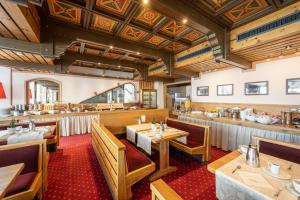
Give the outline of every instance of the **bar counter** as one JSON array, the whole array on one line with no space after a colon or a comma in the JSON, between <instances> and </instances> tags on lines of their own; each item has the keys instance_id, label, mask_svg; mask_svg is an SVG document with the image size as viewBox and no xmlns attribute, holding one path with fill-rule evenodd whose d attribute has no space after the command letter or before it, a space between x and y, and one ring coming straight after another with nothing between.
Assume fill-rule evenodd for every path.
<instances>
[{"instance_id":1,"label":"bar counter","mask_svg":"<svg viewBox=\"0 0 300 200\"><path fill-rule=\"evenodd\" d=\"M184 120L196 123L207 125L211 127L212 136L211 145L215 146L224 150L233 150L237 149L239 145L246 145L252 143L252 136L256 136L269 138L292 143L300 144L300 129L292 126L272 125L266 125L248 121L243 121L239 119L234 120L230 118L209 118L204 115L187 113L183 113L173 112L173 115L177 115L180 120Z\"/></svg>"}]
</instances>

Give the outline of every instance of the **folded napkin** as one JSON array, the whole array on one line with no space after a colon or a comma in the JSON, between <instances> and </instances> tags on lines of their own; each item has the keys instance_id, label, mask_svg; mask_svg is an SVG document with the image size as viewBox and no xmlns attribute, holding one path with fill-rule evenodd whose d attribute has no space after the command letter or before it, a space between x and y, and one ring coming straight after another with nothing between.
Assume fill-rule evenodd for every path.
<instances>
[{"instance_id":1,"label":"folded napkin","mask_svg":"<svg viewBox=\"0 0 300 200\"><path fill-rule=\"evenodd\" d=\"M0 131L0 138L9 134L8 130L2 130L4 131Z\"/></svg>"},{"instance_id":2,"label":"folded napkin","mask_svg":"<svg viewBox=\"0 0 300 200\"><path fill-rule=\"evenodd\" d=\"M136 135L138 136L137 140L137 146L141 148L147 153L150 155L151 155L151 147L152 137L153 133L151 132L145 133L147 132L143 132Z\"/></svg>"},{"instance_id":3,"label":"folded napkin","mask_svg":"<svg viewBox=\"0 0 300 200\"><path fill-rule=\"evenodd\" d=\"M244 183L249 186L255 188L272 189L270 190L275 189L272 186L261 174L257 173L247 172L243 171L239 171L238 173Z\"/></svg>"},{"instance_id":4,"label":"folded napkin","mask_svg":"<svg viewBox=\"0 0 300 200\"><path fill-rule=\"evenodd\" d=\"M126 136L127 140L132 141L130 142L136 143L136 135L135 130L130 128L126 127Z\"/></svg>"},{"instance_id":5,"label":"folded napkin","mask_svg":"<svg viewBox=\"0 0 300 200\"><path fill-rule=\"evenodd\" d=\"M187 144L187 137L185 136L177 138L176 139L176 140L184 144Z\"/></svg>"},{"instance_id":6,"label":"folded napkin","mask_svg":"<svg viewBox=\"0 0 300 200\"><path fill-rule=\"evenodd\" d=\"M12 144L25 142L29 141L38 140L43 140L43 135L45 135L41 132L37 131L33 131L31 132L19 134L16 134L9 136L7 140L7 144Z\"/></svg>"}]
</instances>

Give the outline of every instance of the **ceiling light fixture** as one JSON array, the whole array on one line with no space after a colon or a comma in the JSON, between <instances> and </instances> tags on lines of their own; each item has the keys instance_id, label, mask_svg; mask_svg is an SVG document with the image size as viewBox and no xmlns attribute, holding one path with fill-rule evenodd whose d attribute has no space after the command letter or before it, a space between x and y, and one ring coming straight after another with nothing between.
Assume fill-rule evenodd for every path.
<instances>
[{"instance_id":1,"label":"ceiling light fixture","mask_svg":"<svg viewBox=\"0 0 300 200\"><path fill-rule=\"evenodd\" d=\"M299 55L300 53L300 52L296 52L295 55Z\"/></svg>"},{"instance_id":2,"label":"ceiling light fixture","mask_svg":"<svg viewBox=\"0 0 300 200\"><path fill-rule=\"evenodd\" d=\"M118 65L118 69L119 68L122 66Z\"/></svg>"},{"instance_id":3,"label":"ceiling light fixture","mask_svg":"<svg viewBox=\"0 0 300 200\"><path fill-rule=\"evenodd\" d=\"M183 24L186 24L187 23L187 19L185 17L182 21Z\"/></svg>"},{"instance_id":4,"label":"ceiling light fixture","mask_svg":"<svg viewBox=\"0 0 300 200\"><path fill-rule=\"evenodd\" d=\"M271 61L271 59L269 58L267 59L265 60L267 61Z\"/></svg>"},{"instance_id":5,"label":"ceiling light fixture","mask_svg":"<svg viewBox=\"0 0 300 200\"><path fill-rule=\"evenodd\" d=\"M101 65L101 63L99 62L96 64Z\"/></svg>"},{"instance_id":6,"label":"ceiling light fixture","mask_svg":"<svg viewBox=\"0 0 300 200\"><path fill-rule=\"evenodd\" d=\"M108 47L111 49L115 48L111 45Z\"/></svg>"},{"instance_id":7,"label":"ceiling light fixture","mask_svg":"<svg viewBox=\"0 0 300 200\"><path fill-rule=\"evenodd\" d=\"M278 58L280 59L284 57L282 56L281 54Z\"/></svg>"},{"instance_id":8,"label":"ceiling light fixture","mask_svg":"<svg viewBox=\"0 0 300 200\"><path fill-rule=\"evenodd\" d=\"M140 52L137 52L137 55L140 55Z\"/></svg>"},{"instance_id":9,"label":"ceiling light fixture","mask_svg":"<svg viewBox=\"0 0 300 200\"><path fill-rule=\"evenodd\" d=\"M149 0L143 0L143 4L148 4L149 2Z\"/></svg>"}]
</instances>

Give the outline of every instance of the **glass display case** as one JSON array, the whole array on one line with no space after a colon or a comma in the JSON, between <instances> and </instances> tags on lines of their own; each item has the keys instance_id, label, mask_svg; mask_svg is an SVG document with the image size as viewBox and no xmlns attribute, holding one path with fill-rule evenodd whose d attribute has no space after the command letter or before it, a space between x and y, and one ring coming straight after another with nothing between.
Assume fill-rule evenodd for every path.
<instances>
[{"instance_id":1,"label":"glass display case","mask_svg":"<svg viewBox=\"0 0 300 200\"><path fill-rule=\"evenodd\" d=\"M141 95L142 103L144 108L157 108L157 90L149 89L145 89L141 90Z\"/></svg>"}]
</instances>

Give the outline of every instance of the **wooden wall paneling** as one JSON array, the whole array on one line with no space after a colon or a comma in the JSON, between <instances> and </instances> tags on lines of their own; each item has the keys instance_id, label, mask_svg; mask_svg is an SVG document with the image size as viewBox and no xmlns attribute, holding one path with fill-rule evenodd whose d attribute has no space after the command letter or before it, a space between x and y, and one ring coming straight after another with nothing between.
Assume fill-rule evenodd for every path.
<instances>
[{"instance_id":1,"label":"wooden wall paneling","mask_svg":"<svg viewBox=\"0 0 300 200\"><path fill-rule=\"evenodd\" d=\"M9 31L1 22L1 19L0 21L0 35L7 38L14 38L14 37Z\"/></svg>"},{"instance_id":2,"label":"wooden wall paneling","mask_svg":"<svg viewBox=\"0 0 300 200\"><path fill-rule=\"evenodd\" d=\"M39 62L32 54L24 52L24 54L27 58L31 60L32 64L33 63L41 64Z\"/></svg>"},{"instance_id":3,"label":"wooden wall paneling","mask_svg":"<svg viewBox=\"0 0 300 200\"><path fill-rule=\"evenodd\" d=\"M10 56L15 60L22 62L23 62L25 61L13 52L9 50L2 49L2 51L9 55Z\"/></svg>"},{"instance_id":4,"label":"wooden wall paneling","mask_svg":"<svg viewBox=\"0 0 300 200\"><path fill-rule=\"evenodd\" d=\"M139 81L139 88L140 90L145 89L154 89L154 82L150 81Z\"/></svg>"},{"instance_id":5,"label":"wooden wall paneling","mask_svg":"<svg viewBox=\"0 0 300 200\"><path fill-rule=\"evenodd\" d=\"M28 40L27 39L25 36L18 27L15 23L10 17L4 9L0 6L0 20L3 25L13 34L16 39L24 40ZM0 1L3 2L3 0Z\"/></svg>"},{"instance_id":6,"label":"wooden wall paneling","mask_svg":"<svg viewBox=\"0 0 300 200\"><path fill-rule=\"evenodd\" d=\"M212 52L208 52L203 54L178 62L175 62L175 68L179 68L185 66L197 63L214 58L214 57ZM195 46L191 48L181 52L175 55L175 60L179 58L180 57L184 56L203 48L209 47L209 45L208 41L206 41L202 43Z\"/></svg>"},{"instance_id":7,"label":"wooden wall paneling","mask_svg":"<svg viewBox=\"0 0 300 200\"><path fill-rule=\"evenodd\" d=\"M42 64L47 64L47 63L43 58L42 56L36 54L32 55Z\"/></svg>"},{"instance_id":8,"label":"wooden wall paneling","mask_svg":"<svg viewBox=\"0 0 300 200\"><path fill-rule=\"evenodd\" d=\"M2 0L0 1L2 5L6 10L7 11L14 21L30 41L35 42L40 42L40 28L33 16L30 9L26 7L20 6L17 4L13 2L5 1Z\"/></svg>"},{"instance_id":9,"label":"wooden wall paneling","mask_svg":"<svg viewBox=\"0 0 300 200\"><path fill-rule=\"evenodd\" d=\"M277 40L291 35L298 34L300 33L300 21L298 21L294 23L289 24L283 27L281 27L247 39L239 42L236 39L238 34L239 34L252 29L258 27L267 23L283 17L295 12L299 11L300 7L300 2L291 5L287 7L266 16L240 27L232 30L230 34L231 45L231 51L234 52L260 44L262 44L268 42Z\"/></svg>"},{"instance_id":10,"label":"wooden wall paneling","mask_svg":"<svg viewBox=\"0 0 300 200\"><path fill-rule=\"evenodd\" d=\"M10 60L14 60L14 58L13 58L4 52L5 51L0 50L0 55L4 57L5 59Z\"/></svg>"},{"instance_id":11,"label":"wooden wall paneling","mask_svg":"<svg viewBox=\"0 0 300 200\"><path fill-rule=\"evenodd\" d=\"M51 58L43 57L47 64L52 65L54 64L52 59Z\"/></svg>"},{"instance_id":12,"label":"wooden wall paneling","mask_svg":"<svg viewBox=\"0 0 300 200\"><path fill-rule=\"evenodd\" d=\"M31 59L30 61L22 52L14 51L14 53L20 57L21 58L23 58L21 59L28 63L31 63Z\"/></svg>"}]
</instances>

